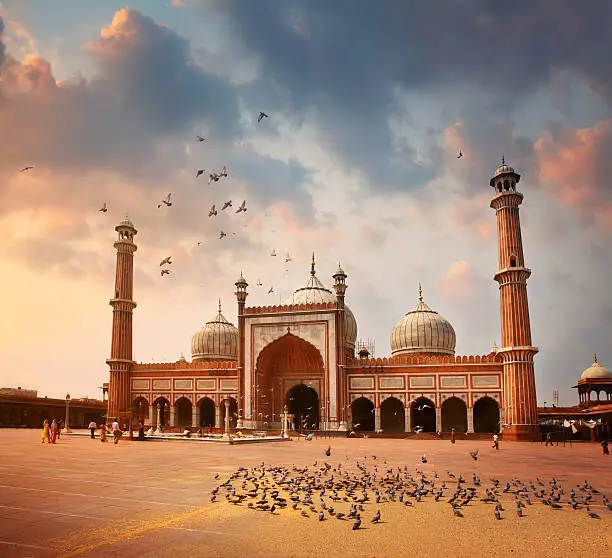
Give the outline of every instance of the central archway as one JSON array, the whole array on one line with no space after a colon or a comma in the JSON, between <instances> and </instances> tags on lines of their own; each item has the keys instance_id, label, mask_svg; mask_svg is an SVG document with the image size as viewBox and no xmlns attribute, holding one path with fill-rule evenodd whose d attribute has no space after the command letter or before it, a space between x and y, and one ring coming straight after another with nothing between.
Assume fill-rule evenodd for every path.
<instances>
[{"instance_id":1,"label":"central archway","mask_svg":"<svg viewBox=\"0 0 612 558\"><path fill-rule=\"evenodd\" d=\"M429 399L425 397L420 397L413 401L410 408L411 416L411 422L413 430L420 427L423 432L436 432L436 415L434 403Z\"/></svg>"},{"instance_id":2,"label":"central archway","mask_svg":"<svg viewBox=\"0 0 612 558\"><path fill-rule=\"evenodd\" d=\"M352 426L355 431L374 431L375 427L375 416L374 418L375 411L373 402L369 399L365 397L359 397L352 402L351 406Z\"/></svg>"},{"instance_id":3,"label":"central archway","mask_svg":"<svg viewBox=\"0 0 612 558\"><path fill-rule=\"evenodd\" d=\"M311 387L304 384L298 384L289 390L286 397L286 403L290 414L294 415L293 426L295 430L315 430L319 429L319 398L317 392Z\"/></svg>"},{"instance_id":4,"label":"central archway","mask_svg":"<svg viewBox=\"0 0 612 558\"><path fill-rule=\"evenodd\" d=\"M176 402L175 407L175 411L176 415L175 422L177 427L190 427L192 424L192 403L187 398L183 397Z\"/></svg>"},{"instance_id":5,"label":"central archway","mask_svg":"<svg viewBox=\"0 0 612 558\"><path fill-rule=\"evenodd\" d=\"M465 402L457 397L453 396L445 400L442 406L442 427L444 432L449 432L454 428L457 433L467 433L467 408Z\"/></svg>"},{"instance_id":6,"label":"central archway","mask_svg":"<svg viewBox=\"0 0 612 558\"><path fill-rule=\"evenodd\" d=\"M316 418L313 414L311 422L319 429L320 421L326 419L322 416L327 398L325 388L323 359L318 349L312 344L298 336L288 332L265 347L258 356L253 385L251 414L261 428L266 424L280 427L281 415L285 404L289 405L289 412L292 413L288 393L300 385L311 388L316 396ZM308 397L314 402L312 392ZM299 397L307 397L306 392ZM304 407L313 406L309 404Z\"/></svg>"},{"instance_id":7,"label":"central archway","mask_svg":"<svg viewBox=\"0 0 612 558\"><path fill-rule=\"evenodd\" d=\"M385 432L405 432L405 415L403 403L398 399L394 397L389 397L381 403L380 407L381 429Z\"/></svg>"}]
</instances>

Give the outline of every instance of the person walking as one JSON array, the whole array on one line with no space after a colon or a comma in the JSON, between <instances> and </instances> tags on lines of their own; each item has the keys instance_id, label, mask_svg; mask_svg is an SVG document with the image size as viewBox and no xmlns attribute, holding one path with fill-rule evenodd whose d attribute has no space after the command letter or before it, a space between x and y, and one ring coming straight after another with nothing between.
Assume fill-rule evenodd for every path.
<instances>
[{"instance_id":1,"label":"person walking","mask_svg":"<svg viewBox=\"0 0 612 558\"><path fill-rule=\"evenodd\" d=\"M546 441L545 446L546 446L550 445L551 447L553 446L551 438L551 434L549 431L546 435Z\"/></svg>"},{"instance_id":2,"label":"person walking","mask_svg":"<svg viewBox=\"0 0 612 558\"><path fill-rule=\"evenodd\" d=\"M103 443L107 442L107 427L105 422L103 422L100 427L100 441Z\"/></svg>"},{"instance_id":3,"label":"person walking","mask_svg":"<svg viewBox=\"0 0 612 558\"><path fill-rule=\"evenodd\" d=\"M42 439L42 443L44 444L45 440L46 438L49 444L50 442L49 423L48 419L45 419L43 424Z\"/></svg>"},{"instance_id":4,"label":"person walking","mask_svg":"<svg viewBox=\"0 0 612 558\"><path fill-rule=\"evenodd\" d=\"M610 454L608 446L608 441L605 439L601 441L602 451L603 451L603 455L608 455Z\"/></svg>"},{"instance_id":5,"label":"person walking","mask_svg":"<svg viewBox=\"0 0 612 558\"><path fill-rule=\"evenodd\" d=\"M455 444L456 440L455 439L455 430L453 427L451 430L450 436L450 440L452 444Z\"/></svg>"},{"instance_id":6,"label":"person walking","mask_svg":"<svg viewBox=\"0 0 612 558\"><path fill-rule=\"evenodd\" d=\"M58 427L57 420L53 419L50 427L51 443L55 444L56 442L58 431Z\"/></svg>"},{"instance_id":7,"label":"person walking","mask_svg":"<svg viewBox=\"0 0 612 558\"><path fill-rule=\"evenodd\" d=\"M493 438L493 445L492 447L497 450L499 450L499 437L497 433L494 433Z\"/></svg>"},{"instance_id":8,"label":"person walking","mask_svg":"<svg viewBox=\"0 0 612 558\"><path fill-rule=\"evenodd\" d=\"M122 433L117 419L116 417L114 421L112 424L112 429L114 440L114 445L118 444L120 437L121 439Z\"/></svg>"},{"instance_id":9,"label":"person walking","mask_svg":"<svg viewBox=\"0 0 612 558\"><path fill-rule=\"evenodd\" d=\"M95 431L97 427L97 424L93 421L91 421L88 426L88 427L90 430L91 435L91 439L94 439L95 437Z\"/></svg>"}]
</instances>

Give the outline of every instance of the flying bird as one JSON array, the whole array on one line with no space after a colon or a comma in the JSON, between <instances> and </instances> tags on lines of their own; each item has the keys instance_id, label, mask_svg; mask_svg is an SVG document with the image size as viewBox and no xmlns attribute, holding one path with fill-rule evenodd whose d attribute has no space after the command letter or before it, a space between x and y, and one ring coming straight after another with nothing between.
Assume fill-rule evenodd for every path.
<instances>
[{"instance_id":1,"label":"flying bird","mask_svg":"<svg viewBox=\"0 0 612 558\"><path fill-rule=\"evenodd\" d=\"M97 211L105 213L107 212L107 206L106 202L104 202L102 207Z\"/></svg>"},{"instance_id":2,"label":"flying bird","mask_svg":"<svg viewBox=\"0 0 612 558\"><path fill-rule=\"evenodd\" d=\"M273 286L271 287L270 288L268 292L268 294L272 294L273 292Z\"/></svg>"},{"instance_id":3,"label":"flying bird","mask_svg":"<svg viewBox=\"0 0 612 558\"><path fill-rule=\"evenodd\" d=\"M247 210L246 204L246 200L243 200L242 204L239 206L235 213L246 212Z\"/></svg>"},{"instance_id":4,"label":"flying bird","mask_svg":"<svg viewBox=\"0 0 612 558\"><path fill-rule=\"evenodd\" d=\"M262 284L261 280L258 280L257 283L258 286L263 286L263 282Z\"/></svg>"},{"instance_id":5,"label":"flying bird","mask_svg":"<svg viewBox=\"0 0 612 558\"><path fill-rule=\"evenodd\" d=\"M232 201L230 200L228 201L226 201L222 208L222 211L229 207L232 207Z\"/></svg>"},{"instance_id":6,"label":"flying bird","mask_svg":"<svg viewBox=\"0 0 612 558\"><path fill-rule=\"evenodd\" d=\"M167 269L162 269L161 271L161 275L162 277L167 274L170 274L171 272L171 270Z\"/></svg>"},{"instance_id":7,"label":"flying bird","mask_svg":"<svg viewBox=\"0 0 612 558\"><path fill-rule=\"evenodd\" d=\"M166 264L172 264L171 257L172 256L170 256L165 258L160 262L160 266L162 266Z\"/></svg>"},{"instance_id":8,"label":"flying bird","mask_svg":"<svg viewBox=\"0 0 612 558\"><path fill-rule=\"evenodd\" d=\"M34 168L33 166L27 166L23 168L18 172L26 172Z\"/></svg>"},{"instance_id":9,"label":"flying bird","mask_svg":"<svg viewBox=\"0 0 612 558\"><path fill-rule=\"evenodd\" d=\"M228 174L226 166L223 166L222 170L218 173L218 175L220 178L223 177L227 178L228 176Z\"/></svg>"},{"instance_id":10,"label":"flying bird","mask_svg":"<svg viewBox=\"0 0 612 558\"><path fill-rule=\"evenodd\" d=\"M459 150L459 152L457 156L458 159L463 157L463 154L461 150Z\"/></svg>"},{"instance_id":11,"label":"flying bird","mask_svg":"<svg viewBox=\"0 0 612 558\"><path fill-rule=\"evenodd\" d=\"M218 182L220 178L220 175L214 172L209 174L209 185L213 182Z\"/></svg>"},{"instance_id":12,"label":"flying bird","mask_svg":"<svg viewBox=\"0 0 612 558\"><path fill-rule=\"evenodd\" d=\"M260 123L261 122L263 118L267 118L270 116L265 113L260 111L259 114L258 119L258 123Z\"/></svg>"},{"instance_id":13,"label":"flying bird","mask_svg":"<svg viewBox=\"0 0 612 558\"><path fill-rule=\"evenodd\" d=\"M225 232L221 231L219 237L219 239L222 239L224 237L228 235Z\"/></svg>"},{"instance_id":14,"label":"flying bird","mask_svg":"<svg viewBox=\"0 0 612 558\"><path fill-rule=\"evenodd\" d=\"M272 258L273 257L276 257L276 253L274 249L273 249L271 253Z\"/></svg>"},{"instance_id":15,"label":"flying bird","mask_svg":"<svg viewBox=\"0 0 612 558\"><path fill-rule=\"evenodd\" d=\"M171 193L168 193L167 197L164 199L162 201L159 205L158 203L158 208L160 208L163 206L161 205L166 205L168 207L172 206L171 197Z\"/></svg>"},{"instance_id":16,"label":"flying bird","mask_svg":"<svg viewBox=\"0 0 612 558\"><path fill-rule=\"evenodd\" d=\"M428 408L432 408L428 405L426 404L424 404L417 407L417 411L422 411Z\"/></svg>"},{"instance_id":17,"label":"flying bird","mask_svg":"<svg viewBox=\"0 0 612 558\"><path fill-rule=\"evenodd\" d=\"M205 173L205 169L198 169L196 174L196 178L197 178L199 177Z\"/></svg>"},{"instance_id":18,"label":"flying bird","mask_svg":"<svg viewBox=\"0 0 612 558\"><path fill-rule=\"evenodd\" d=\"M206 242L207 241L198 241L197 246L199 246Z\"/></svg>"},{"instance_id":19,"label":"flying bird","mask_svg":"<svg viewBox=\"0 0 612 558\"><path fill-rule=\"evenodd\" d=\"M292 260L292 259L289 254L288 252L285 260L285 263L291 262Z\"/></svg>"},{"instance_id":20,"label":"flying bird","mask_svg":"<svg viewBox=\"0 0 612 558\"><path fill-rule=\"evenodd\" d=\"M196 139L198 142L202 142L206 140L207 139L199 135L198 136L197 134Z\"/></svg>"},{"instance_id":21,"label":"flying bird","mask_svg":"<svg viewBox=\"0 0 612 558\"><path fill-rule=\"evenodd\" d=\"M209 212L209 217L216 216L218 213L214 205L213 204Z\"/></svg>"}]
</instances>

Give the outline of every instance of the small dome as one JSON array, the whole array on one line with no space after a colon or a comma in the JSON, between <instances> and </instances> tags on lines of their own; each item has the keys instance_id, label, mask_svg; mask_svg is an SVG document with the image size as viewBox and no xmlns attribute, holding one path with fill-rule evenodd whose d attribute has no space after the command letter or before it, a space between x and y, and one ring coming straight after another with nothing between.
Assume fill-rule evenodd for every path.
<instances>
[{"instance_id":1,"label":"small dome","mask_svg":"<svg viewBox=\"0 0 612 558\"><path fill-rule=\"evenodd\" d=\"M129 218L127 214L125 218L120 222L118 226L122 227L126 227L135 228L133 224Z\"/></svg>"},{"instance_id":2,"label":"small dome","mask_svg":"<svg viewBox=\"0 0 612 558\"><path fill-rule=\"evenodd\" d=\"M305 287L299 288L288 298L282 303L286 305L297 304L337 303L337 297L331 290L326 288L316 276L314 257L314 253L311 268L311 276ZM354 349L357 337L357 324L356 319L349 307L345 305L345 343Z\"/></svg>"},{"instance_id":3,"label":"small dome","mask_svg":"<svg viewBox=\"0 0 612 558\"><path fill-rule=\"evenodd\" d=\"M456 340L455 332L451 324L445 319L423 302L421 286L419 284L419 301L413 311L406 314L394 327L391 334L391 351L393 356L407 354L454 355Z\"/></svg>"},{"instance_id":4,"label":"small dome","mask_svg":"<svg viewBox=\"0 0 612 558\"><path fill-rule=\"evenodd\" d=\"M593 365L582 372L581 378L582 380L593 379L612 379L612 371L610 371L597 362L597 355L595 355Z\"/></svg>"},{"instance_id":5,"label":"small dome","mask_svg":"<svg viewBox=\"0 0 612 558\"><path fill-rule=\"evenodd\" d=\"M206 323L201 330L194 335L191 342L192 360L204 360L208 361L217 360L237 360L238 329L221 314L221 304L219 301L219 308L218 313L214 319Z\"/></svg>"},{"instance_id":6,"label":"small dome","mask_svg":"<svg viewBox=\"0 0 612 558\"><path fill-rule=\"evenodd\" d=\"M501 164L503 165L499 166L495 173L495 176L508 173L515 173L515 172L514 168L509 165L505 164Z\"/></svg>"}]
</instances>

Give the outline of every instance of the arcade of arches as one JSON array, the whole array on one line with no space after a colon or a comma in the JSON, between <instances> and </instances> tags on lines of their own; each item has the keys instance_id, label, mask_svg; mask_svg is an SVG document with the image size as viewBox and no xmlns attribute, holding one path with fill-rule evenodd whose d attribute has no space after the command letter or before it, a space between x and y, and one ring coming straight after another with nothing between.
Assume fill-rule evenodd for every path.
<instances>
[{"instance_id":1,"label":"arcade of arches","mask_svg":"<svg viewBox=\"0 0 612 558\"><path fill-rule=\"evenodd\" d=\"M187 397L181 397L175 403L173 407L165 397L159 397L150 406L145 397L137 397L132 404L132 411L135 422L143 422L148 425L166 427L216 428L223 429L225 425L225 403L222 398L219 406L215 405L213 399L205 396L194 405ZM230 415L230 428L236 428L238 416L238 406L235 398L230 397L229 411ZM159 404L159 414L157 409Z\"/></svg>"},{"instance_id":2,"label":"arcade of arches","mask_svg":"<svg viewBox=\"0 0 612 558\"><path fill-rule=\"evenodd\" d=\"M324 418L325 410L320 403L325 400L324 366L322 357L316 346L289 332L265 347L261 352L257 360L253 405L253 415L258 424L264 427L268 426L279 427L284 406L287 405L289 414L293 416L291 428L298 429L319 429Z\"/></svg>"},{"instance_id":3,"label":"arcade of arches","mask_svg":"<svg viewBox=\"0 0 612 558\"><path fill-rule=\"evenodd\" d=\"M419 397L406 409L402 401L394 397L388 397L382 401L380 407L376 407L370 399L362 396L355 399L351 405L352 429L356 431L379 431L393 433L398 433L412 431L418 429L423 432L450 432L452 428L458 433L494 433L500 430L500 412L498 404L495 400L489 397L483 397L477 400L472 408L468 407L464 401L457 397L448 397L439 408L429 399L425 397Z\"/></svg>"}]
</instances>

